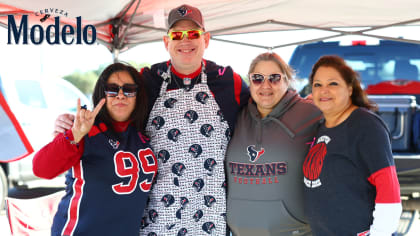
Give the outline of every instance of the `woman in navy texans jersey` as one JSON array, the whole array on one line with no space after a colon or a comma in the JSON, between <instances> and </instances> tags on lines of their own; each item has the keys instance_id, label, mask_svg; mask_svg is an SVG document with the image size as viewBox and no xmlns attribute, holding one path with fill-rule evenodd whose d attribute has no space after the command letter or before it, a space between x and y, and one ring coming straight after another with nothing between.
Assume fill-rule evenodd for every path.
<instances>
[{"instance_id":1,"label":"woman in navy texans jersey","mask_svg":"<svg viewBox=\"0 0 420 236\"><path fill-rule=\"evenodd\" d=\"M320 58L314 66L310 77L314 103L322 112L325 118L312 144L303 166L305 192L305 211L314 235L326 236L347 235L360 236L368 235L373 236L391 235L397 228L401 212L400 188L391 149L389 132L380 117L370 111L373 107L360 85L357 73L350 68L341 57L333 56L325 56Z\"/></svg>"},{"instance_id":2,"label":"woman in navy texans jersey","mask_svg":"<svg viewBox=\"0 0 420 236\"><path fill-rule=\"evenodd\" d=\"M77 103L78 107L76 117L72 128L63 134L58 134L53 141L41 149L35 156L33 162L33 170L36 175L43 178L51 179L68 170L66 177L66 194L62 199L60 203L52 225L51 235L115 235L138 236L143 212L151 185L157 171L157 161L150 147L148 138L143 135L145 122L147 114L147 100L142 76L133 67L119 63L114 63L106 68L100 76L96 84L93 95L94 110L90 111L80 106L80 99Z\"/></svg>"}]
</instances>

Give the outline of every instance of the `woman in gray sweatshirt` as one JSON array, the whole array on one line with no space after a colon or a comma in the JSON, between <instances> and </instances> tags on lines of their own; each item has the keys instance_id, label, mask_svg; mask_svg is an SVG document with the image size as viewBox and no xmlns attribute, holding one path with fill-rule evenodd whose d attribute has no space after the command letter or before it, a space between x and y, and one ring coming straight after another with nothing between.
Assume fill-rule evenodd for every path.
<instances>
[{"instance_id":1,"label":"woman in gray sweatshirt","mask_svg":"<svg viewBox=\"0 0 420 236\"><path fill-rule=\"evenodd\" d=\"M265 53L258 56L252 61L249 72L251 98L247 106L241 112L238 117L234 134L227 150L226 165L228 184L227 218L228 224L234 236L310 235L310 230L303 213L303 206L302 163L312 142L322 114L311 102L300 97L290 86L293 71L276 53Z\"/></svg>"}]
</instances>

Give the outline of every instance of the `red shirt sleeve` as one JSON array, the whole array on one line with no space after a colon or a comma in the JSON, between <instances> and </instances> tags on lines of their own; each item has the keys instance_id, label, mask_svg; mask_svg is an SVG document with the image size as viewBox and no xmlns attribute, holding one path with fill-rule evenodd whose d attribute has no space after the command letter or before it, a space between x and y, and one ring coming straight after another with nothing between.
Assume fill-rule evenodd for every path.
<instances>
[{"instance_id":1,"label":"red shirt sleeve","mask_svg":"<svg viewBox=\"0 0 420 236\"><path fill-rule=\"evenodd\" d=\"M242 83L242 79L239 74L238 74L234 72L233 74L234 80L234 89L235 99L239 106L240 104L241 106L241 101Z\"/></svg>"},{"instance_id":2,"label":"red shirt sleeve","mask_svg":"<svg viewBox=\"0 0 420 236\"><path fill-rule=\"evenodd\" d=\"M369 182L376 187L377 196L376 196L375 203L401 203L400 196L400 187L397 176L395 166L390 166L379 170L372 174L368 179Z\"/></svg>"},{"instance_id":3,"label":"red shirt sleeve","mask_svg":"<svg viewBox=\"0 0 420 236\"><path fill-rule=\"evenodd\" d=\"M57 176L66 171L72 167L79 162L84 150L84 138L77 144L71 144L71 140L75 140L70 129L63 134L58 134L54 139L54 140L45 146L36 153L33 159L33 171L35 175L42 178L51 179Z\"/></svg>"}]
</instances>

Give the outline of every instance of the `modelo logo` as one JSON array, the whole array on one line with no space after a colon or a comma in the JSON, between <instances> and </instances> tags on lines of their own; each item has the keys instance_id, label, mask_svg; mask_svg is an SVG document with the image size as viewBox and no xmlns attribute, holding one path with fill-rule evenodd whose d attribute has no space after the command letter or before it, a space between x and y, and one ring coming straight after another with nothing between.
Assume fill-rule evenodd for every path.
<instances>
[{"instance_id":1,"label":"modelo logo","mask_svg":"<svg viewBox=\"0 0 420 236\"><path fill-rule=\"evenodd\" d=\"M33 25L30 31L30 40L32 43L37 45L42 43L45 37L48 44L60 44L60 35L63 43L67 45L73 44L76 39L76 44L82 44L82 40L86 44L90 45L96 42L96 30L95 26L91 25L87 25L82 29L81 17L76 17L76 29L71 25L64 25L60 33L60 21L58 16L54 18L56 22L52 25L47 26L45 32L42 26L37 24ZM12 44L13 38L15 44L19 44L21 36L23 37L23 44L28 44L28 15L22 15L22 19L19 28L17 27L14 15L8 15L8 44ZM90 39L88 37L88 32L91 31L92 35ZM54 36L50 36L52 32L54 32ZM75 33L75 37L66 37L69 36L74 36ZM40 37L36 38L37 34Z\"/></svg>"}]
</instances>

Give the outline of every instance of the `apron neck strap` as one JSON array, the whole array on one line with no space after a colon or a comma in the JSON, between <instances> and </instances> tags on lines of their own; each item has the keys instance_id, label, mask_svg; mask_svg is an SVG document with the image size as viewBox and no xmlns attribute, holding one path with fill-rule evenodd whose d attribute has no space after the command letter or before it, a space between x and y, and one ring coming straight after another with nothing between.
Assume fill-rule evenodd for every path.
<instances>
[{"instance_id":1,"label":"apron neck strap","mask_svg":"<svg viewBox=\"0 0 420 236\"><path fill-rule=\"evenodd\" d=\"M163 82L160 91L160 96L164 96L163 95L167 90L167 86L171 83L172 77L171 67L172 67L171 63L169 63L167 70L167 71L162 73L161 76L163 78ZM203 84L207 84L207 76L205 72L205 65L203 61L201 63L201 83ZM197 79L198 81L198 78Z\"/></svg>"}]
</instances>

